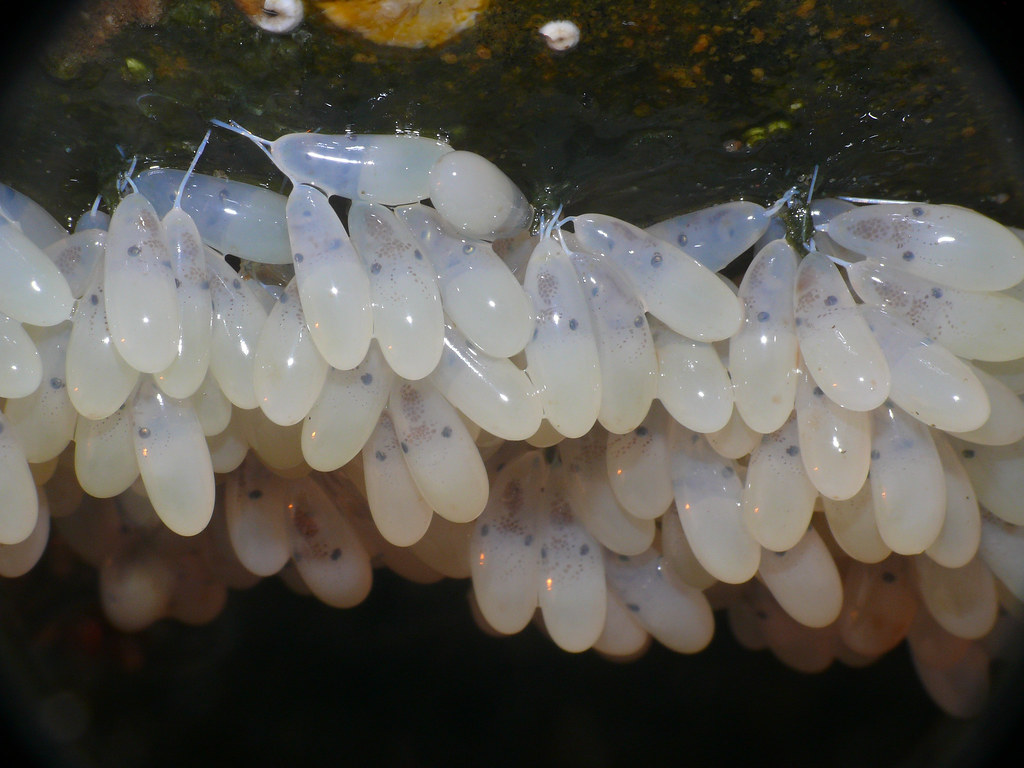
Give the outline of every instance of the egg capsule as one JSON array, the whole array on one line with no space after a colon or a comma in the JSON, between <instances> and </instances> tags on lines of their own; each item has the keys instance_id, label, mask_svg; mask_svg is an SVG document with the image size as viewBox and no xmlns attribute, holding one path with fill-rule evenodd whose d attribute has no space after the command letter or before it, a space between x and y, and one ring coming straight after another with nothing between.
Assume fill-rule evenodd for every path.
<instances>
[{"instance_id":1,"label":"egg capsule","mask_svg":"<svg viewBox=\"0 0 1024 768\"><path fill-rule=\"evenodd\" d=\"M1019 333L1024 324L1024 302L1000 292L963 290L944 286L910 273L884 266L872 260L865 260L852 265L847 270L851 284L861 299L903 319L957 355L969 359L1000 362L1024 357L1024 334Z\"/></svg>"},{"instance_id":2,"label":"egg capsule","mask_svg":"<svg viewBox=\"0 0 1024 768\"><path fill-rule=\"evenodd\" d=\"M454 151L442 155L430 170L429 198L443 219L465 237L489 241L513 235L529 226L533 217L533 210L523 194L501 170L488 160L472 152Z\"/></svg>"},{"instance_id":3,"label":"egg capsule","mask_svg":"<svg viewBox=\"0 0 1024 768\"><path fill-rule=\"evenodd\" d=\"M42 363L39 353L28 334L20 323L4 314L0 313L0 398L19 398L28 396L39 387L42 375Z\"/></svg>"},{"instance_id":4,"label":"egg capsule","mask_svg":"<svg viewBox=\"0 0 1024 768\"><path fill-rule=\"evenodd\" d=\"M859 411L870 411L883 403L889 391L890 373L881 349L861 315L836 266L819 253L810 253L802 261L798 269L794 303L796 330L801 352L808 371L825 394L841 406Z\"/></svg>"},{"instance_id":5,"label":"egg capsule","mask_svg":"<svg viewBox=\"0 0 1024 768\"><path fill-rule=\"evenodd\" d=\"M286 226L286 197L259 186L193 172L184 188L180 203L181 208L192 217L205 244L223 253L231 254L248 261L270 264L287 264L292 261ZM184 170L154 169L140 172L134 179L139 191L149 199L160 216L165 216L175 204L176 194L186 174Z\"/></svg>"},{"instance_id":6,"label":"egg capsule","mask_svg":"<svg viewBox=\"0 0 1024 768\"><path fill-rule=\"evenodd\" d=\"M312 340L328 364L340 370L355 368L366 355L373 331L370 281L365 266L356 252L340 220L323 192L304 184L294 187L287 204L288 229L299 295Z\"/></svg>"},{"instance_id":7,"label":"egg capsule","mask_svg":"<svg viewBox=\"0 0 1024 768\"><path fill-rule=\"evenodd\" d=\"M432 524L432 509L420 492L403 456L403 452L390 415L378 412L372 431L362 448L363 468L367 498L374 523L382 536L389 542L397 546L410 546L419 542Z\"/></svg>"},{"instance_id":8,"label":"egg capsule","mask_svg":"<svg viewBox=\"0 0 1024 768\"><path fill-rule=\"evenodd\" d=\"M37 490L24 453L15 430L2 413L0 413L0 487L4 488L5 495L4 512L0 517L0 544L9 545L24 541L30 536L36 525L39 505Z\"/></svg>"},{"instance_id":9,"label":"egg capsule","mask_svg":"<svg viewBox=\"0 0 1024 768\"><path fill-rule=\"evenodd\" d=\"M655 536L654 518L639 518L629 513L618 501L608 481L605 462L606 444L604 433L600 430L595 430L579 440L564 441L558 445L563 466L551 468L555 481L565 487L568 500L575 518L595 539L612 552L630 555L639 554L651 546Z\"/></svg>"},{"instance_id":10,"label":"egg capsule","mask_svg":"<svg viewBox=\"0 0 1024 768\"><path fill-rule=\"evenodd\" d=\"M532 339L526 346L527 373L539 391L545 417L559 433L568 437L579 437L589 431L598 416L601 399L601 384L598 348L586 299L568 254L552 238L545 238L535 247L524 277L524 286L533 303L536 326Z\"/></svg>"},{"instance_id":11,"label":"egg capsule","mask_svg":"<svg viewBox=\"0 0 1024 768\"><path fill-rule=\"evenodd\" d=\"M151 503L165 525L180 536L194 536L206 527L213 513L215 492L214 476L210 457L198 418L188 401L173 399L160 392L152 382L143 381L133 402L131 412L135 450L142 480Z\"/></svg>"},{"instance_id":12,"label":"egg capsule","mask_svg":"<svg viewBox=\"0 0 1024 768\"><path fill-rule=\"evenodd\" d=\"M127 363L140 372L153 373L166 369L176 358L180 319L172 258L161 223L153 206L142 194L132 193L122 200L112 216L104 262L104 298L108 322L115 347Z\"/></svg>"},{"instance_id":13,"label":"egg capsule","mask_svg":"<svg viewBox=\"0 0 1024 768\"><path fill-rule=\"evenodd\" d=\"M744 321L738 333L729 341L729 371L733 383L736 406L746 423L758 432L769 433L779 429L789 416L793 406L798 378L797 362L798 342L796 333L793 298L798 264L796 253L784 240L777 240L760 250L747 270L740 285L738 294L744 309Z\"/></svg>"},{"instance_id":14,"label":"egg capsule","mask_svg":"<svg viewBox=\"0 0 1024 768\"><path fill-rule=\"evenodd\" d=\"M295 183L311 184L329 195L374 202L389 206L413 203L431 196L429 176L431 169L440 158L452 152L452 148L445 142L409 134L379 135L296 133L284 135L273 141L260 138L237 125L214 120L213 124L246 136L263 148L279 170Z\"/></svg>"},{"instance_id":15,"label":"egg capsule","mask_svg":"<svg viewBox=\"0 0 1024 768\"><path fill-rule=\"evenodd\" d=\"M651 236L624 221L600 214L585 214L574 218L575 234L584 248L614 261L623 269L643 302L646 310L661 320L676 332L696 340L711 341L728 338L739 329L742 319L740 303L732 292L716 275L687 254L674 246Z\"/></svg>"},{"instance_id":16,"label":"egg capsule","mask_svg":"<svg viewBox=\"0 0 1024 768\"><path fill-rule=\"evenodd\" d=\"M656 549L652 548L635 557L607 553L605 557L609 591L629 610L631 616L656 639L670 649L683 653L695 653L706 648L714 633L714 618L710 605L702 592L684 583L667 568L662 557Z\"/></svg>"},{"instance_id":17,"label":"egg capsule","mask_svg":"<svg viewBox=\"0 0 1024 768\"><path fill-rule=\"evenodd\" d=\"M57 324L68 318L73 304L73 298L67 281L55 265L40 248L26 236L17 223L0 214L0 267L3 271L4 278L0 283L0 311L21 322L45 326Z\"/></svg>"},{"instance_id":18,"label":"egg capsule","mask_svg":"<svg viewBox=\"0 0 1024 768\"><path fill-rule=\"evenodd\" d=\"M521 351L529 339L533 328L530 302L522 287L490 245L482 240L468 239L452 234L438 212L420 203L395 209L398 215L435 268L445 312L470 340L488 354L497 357L509 357Z\"/></svg>"},{"instance_id":19,"label":"egg capsule","mask_svg":"<svg viewBox=\"0 0 1024 768\"><path fill-rule=\"evenodd\" d=\"M967 365L940 344L936 344L907 323L875 307L861 306L861 311L883 351L891 374L889 398L905 411L928 425L955 432L964 432L977 429L987 422L991 413L990 404L984 387Z\"/></svg>"},{"instance_id":20,"label":"egg capsule","mask_svg":"<svg viewBox=\"0 0 1024 768\"><path fill-rule=\"evenodd\" d=\"M714 452L703 437L677 425L672 431L672 475L676 507L683 529L697 559L707 572L719 580L736 584L746 582L756 573L761 556L761 547L749 531L743 519L742 502L742 487L735 463L730 460L724 460Z\"/></svg>"},{"instance_id":21,"label":"egg capsule","mask_svg":"<svg viewBox=\"0 0 1024 768\"><path fill-rule=\"evenodd\" d=\"M411 380L422 379L435 368L442 354L444 335L443 310L433 267L416 245L406 229L388 208L374 203L354 203L348 215L352 240L368 271L373 309L373 332L389 365L398 375Z\"/></svg>"},{"instance_id":22,"label":"egg capsule","mask_svg":"<svg viewBox=\"0 0 1024 768\"><path fill-rule=\"evenodd\" d=\"M292 278L268 316L260 333L255 352L253 380L254 391L259 406L271 421L282 426L297 424L308 414L318 398L327 375L328 365L313 342L299 297L297 279Z\"/></svg>"},{"instance_id":23,"label":"egg capsule","mask_svg":"<svg viewBox=\"0 0 1024 768\"><path fill-rule=\"evenodd\" d=\"M731 263L757 242L767 230L772 219L772 213L756 203L745 201L733 201L673 217L648 227L644 230L654 237L678 246L711 271L719 271Z\"/></svg>"},{"instance_id":24,"label":"egg capsule","mask_svg":"<svg viewBox=\"0 0 1024 768\"><path fill-rule=\"evenodd\" d=\"M394 376L376 344L370 346L366 359L353 369L344 371L330 369L317 400L306 417L302 429L302 452L307 463L315 469L326 472L335 470L345 465L361 451L374 430L391 388Z\"/></svg>"},{"instance_id":25,"label":"egg capsule","mask_svg":"<svg viewBox=\"0 0 1024 768\"><path fill-rule=\"evenodd\" d=\"M881 264L910 272L924 279L961 290L994 291L1008 288L1024 280L1024 244L1006 228L976 212L958 206L909 203L862 206L836 216L822 227L830 239L842 247Z\"/></svg>"},{"instance_id":26,"label":"egg capsule","mask_svg":"<svg viewBox=\"0 0 1024 768\"><path fill-rule=\"evenodd\" d=\"M642 305L625 277L614 263L584 252L572 252L571 259L589 308L597 343L601 383L601 402L597 418L604 428L615 434L623 434L636 428L647 413L658 389L658 361L649 325Z\"/></svg>"},{"instance_id":27,"label":"egg capsule","mask_svg":"<svg viewBox=\"0 0 1024 768\"><path fill-rule=\"evenodd\" d=\"M567 496L563 473L555 471L550 475L551 481L544 490L546 504L541 508L542 520L540 531L540 563L537 586L539 591L538 603L548 633L559 647L569 652L580 652L591 647L600 636L605 623L607 601L604 562L600 545L573 515Z\"/></svg>"},{"instance_id":28,"label":"egg capsule","mask_svg":"<svg viewBox=\"0 0 1024 768\"><path fill-rule=\"evenodd\" d=\"M140 373L126 361L118 351L109 328L106 312L103 255L94 266L93 272L74 313L66 358L66 374L69 397L76 410L84 417L96 420L103 419L118 411L134 388Z\"/></svg>"},{"instance_id":29,"label":"egg capsule","mask_svg":"<svg viewBox=\"0 0 1024 768\"><path fill-rule=\"evenodd\" d=\"M492 627L503 634L511 634L521 631L530 621L538 604L538 585L540 569L540 535L541 522L537 514L547 467L539 451L530 451L512 461L499 471L494 480L494 487L484 511L474 525L468 553L474 593L483 616Z\"/></svg>"},{"instance_id":30,"label":"egg capsule","mask_svg":"<svg viewBox=\"0 0 1024 768\"><path fill-rule=\"evenodd\" d=\"M883 541L895 552L906 555L919 554L934 543L942 528L946 506L946 487L943 470L935 445L928 428L893 405L872 412L873 427L870 479L877 525Z\"/></svg>"}]
</instances>

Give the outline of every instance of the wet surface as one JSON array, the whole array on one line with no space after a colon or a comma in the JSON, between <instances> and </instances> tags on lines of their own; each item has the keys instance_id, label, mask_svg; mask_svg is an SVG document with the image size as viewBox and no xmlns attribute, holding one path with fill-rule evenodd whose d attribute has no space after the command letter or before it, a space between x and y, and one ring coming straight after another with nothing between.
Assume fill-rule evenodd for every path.
<instances>
[{"instance_id":1,"label":"wet surface","mask_svg":"<svg viewBox=\"0 0 1024 768\"><path fill-rule=\"evenodd\" d=\"M21 66L0 95L0 178L41 202L63 222L78 216L99 192L112 196L115 176L134 154L145 164L185 167L212 117L236 120L257 133L417 130L487 156L507 172L536 204L608 213L642 223L738 196L768 203L820 165L821 193L933 200L968 205L1009 224L1024 225L1024 164L1012 151L1016 116L1003 114L990 77L936 21L934 3L894 4L875 0L733 3L496 1L474 28L441 49L387 49L330 29L312 14L296 32L279 39L259 33L229 3L186 1L142 9L159 14L157 26L93 27L75 18L71 36L19 54ZM225 614L211 626L195 629L167 621L131 638L113 631L101 619L92 571L69 562L58 546L29 577L0 586L0 612L8 674L21 693L3 694L9 708L31 712L19 735L45 739L47 757L82 765L127 766L336 763L407 765L606 765L658 761L716 766L740 764L862 766L982 764L993 737L992 713L973 725L943 718L923 693L903 649L870 668L800 676L763 653L740 651L722 621L710 649L691 658L656 649L634 665L560 653L533 628L503 641L484 636L472 625L462 582L422 587L382 574L364 606L340 612L291 595L276 581L232 596ZM257 150L242 138L218 131L199 167L280 188L282 179ZM536 33L543 22L568 15L580 25L584 40L572 52L552 53Z\"/></svg>"}]
</instances>

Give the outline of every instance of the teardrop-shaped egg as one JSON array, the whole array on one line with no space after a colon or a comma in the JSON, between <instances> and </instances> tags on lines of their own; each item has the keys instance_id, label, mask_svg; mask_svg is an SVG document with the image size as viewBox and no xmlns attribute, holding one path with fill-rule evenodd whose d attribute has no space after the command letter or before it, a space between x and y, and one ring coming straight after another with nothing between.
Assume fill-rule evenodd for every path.
<instances>
[{"instance_id":1,"label":"teardrop-shaped egg","mask_svg":"<svg viewBox=\"0 0 1024 768\"><path fill-rule=\"evenodd\" d=\"M352 240L368 271L373 307L374 334L389 365L398 375L411 380L423 378L435 368L442 353L444 333L442 306L433 267L416 246L407 230L389 209L377 204L354 203L349 214L349 225Z\"/></svg>"},{"instance_id":2,"label":"teardrop-shaped egg","mask_svg":"<svg viewBox=\"0 0 1024 768\"><path fill-rule=\"evenodd\" d=\"M832 218L824 228L829 237L839 245L863 256L949 286L965 290L984 291L1002 290L1024 280L1024 245L1006 228L976 212L956 206L907 202L861 206Z\"/></svg>"},{"instance_id":3,"label":"teardrop-shaped egg","mask_svg":"<svg viewBox=\"0 0 1024 768\"><path fill-rule=\"evenodd\" d=\"M213 512L215 491L213 470L204 435L195 413L188 401L173 399L159 391L152 382L144 381L137 392L132 407L132 421L136 455L142 480L151 503L166 526L179 536L192 536L202 531L208 524Z\"/></svg>"},{"instance_id":4,"label":"teardrop-shaped egg","mask_svg":"<svg viewBox=\"0 0 1024 768\"><path fill-rule=\"evenodd\" d=\"M798 270L795 301L796 330L806 368L824 393L840 405L858 411L869 411L881 405L889 391L890 373L881 349L871 333L867 323L859 313L853 299L836 266L819 253L810 253L802 261Z\"/></svg>"},{"instance_id":5,"label":"teardrop-shaped egg","mask_svg":"<svg viewBox=\"0 0 1024 768\"><path fill-rule=\"evenodd\" d=\"M369 277L339 218L322 192L304 183L295 187L288 199L287 221L298 292L311 337L321 355L332 367L342 370L354 368L366 355L373 332L373 317Z\"/></svg>"},{"instance_id":6,"label":"teardrop-shaped egg","mask_svg":"<svg viewBox=\"0 0 1024 768\"><path fill-rule=\"evenodd\" d=\"M735 403L745 422L754 430L763 433L773 432L782 426L792 411L799 373L797 367L798 346L794 313L794 292L798 263L796 253L785 240L777 240L759 251L743 277L738 294L744 308L744 320L739 332L729 340L729 371L734 388Z\"/></svg>"}]
</instances>

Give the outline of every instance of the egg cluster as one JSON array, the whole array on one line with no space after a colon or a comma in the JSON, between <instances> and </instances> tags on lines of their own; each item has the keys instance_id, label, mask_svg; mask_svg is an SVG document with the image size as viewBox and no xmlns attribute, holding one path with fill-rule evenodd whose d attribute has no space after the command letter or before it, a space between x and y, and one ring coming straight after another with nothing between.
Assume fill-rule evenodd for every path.
<instances>
[{"instance_id":1,"label":"egg cluster","mask_svg":"<svg viewBox=\"0 0 1024 768\"><path fill-rule=\"evenodd\" d=\"M698 652L710 641L719 608L744 646L768 649L799 670L866 664L906 639L925 688L947 712L969 716L986 698L990 661L1020 620L1024 581L1024 246L1018 233L964 207L828 200L797 206L791 192L769 209L747 201L726 203L642 228L604 214L544 217L533 234L534 210L513 183L487 159L423 137L293 134L268 142L233 124L218 123L257 142L293 185L289 195L188 171L143 170L109 217L94 208L68 234L42 207L8 187L0 187L0 575L21 576L42 556L52 521L68 545L99 570L101 604L115 626L132 631L167 616L196 624L216 617L228 593L274 574L332 606L355 606L370 590L373 566L385 565L416 581L471 577L474 609L484 627L510 635L535 620L560 648L626 657L641 653L652 638L679 652ZM813 220L813 236L794 248L779 216L796 206ZM738 287L718 272L748 252L754 255ZM329 197L350 199L345 225Z\"/></svg>"}]
</instances>

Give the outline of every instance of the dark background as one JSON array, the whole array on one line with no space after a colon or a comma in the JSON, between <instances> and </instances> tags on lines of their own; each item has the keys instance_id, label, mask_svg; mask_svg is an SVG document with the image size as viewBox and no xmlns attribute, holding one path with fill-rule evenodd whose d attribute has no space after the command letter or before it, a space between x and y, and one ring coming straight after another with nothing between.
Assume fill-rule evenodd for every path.
<instances>
[{"instance_id":1,"label":"dark background","mask_svg":"<svg viewBox=\"0 0 1024 768\"><path fill-rule=\"evenodd\" d=\"M534 629L501 641L480 634L469 617L463 582L420 587L380 574L365 606L340 613L292 596L277 582L234 595L226 615L212 626L195 630L160 624L139 641L127 640L102 627L85 626L91 657L81 647L68 650L99 673L142 658L144 672L132 686L106 691L148 728L155 747L133 742L132 721L93 711L93 723L109 732L102 765L134 764L151 749L161 764L216 765L382 764L391 765L614 765L659 762L700 765L958 766L1003 765L1020 729L1024 684L1020 669L1008 669L988 711L973 724L944 719L922 693L902 648L868 670L848 670L837 665L820 676L793 674L765 654L742 652L720 624L712 648L690 659L655 648L638 664L614 664L590 654L574 657L558 652ZM1019 99L1024 98L1024 69L1018 25L1011 23L1011 2L954 2ZM33 57L66 3L36 0L5 11L0 73L9 73ZM57 756L38 743L29 720L19 717L18 689L4 686L2 696L8 710L0 727L0 767L51 765ZM70 625L89 613L72 602L65 618ZM158 648L165 667L145 668L145 659ZM907 744L906 733L925 733L920 743ZM0 613L0 629L16 619ZM2 648L17 659L23 650ZM3 682L19 680L17 668Z\"/></svg>"}]
</instances>

